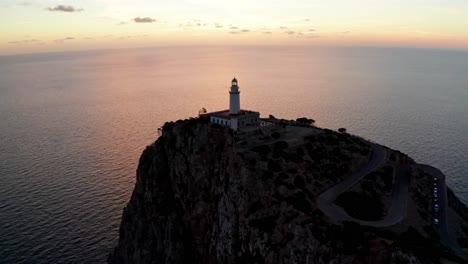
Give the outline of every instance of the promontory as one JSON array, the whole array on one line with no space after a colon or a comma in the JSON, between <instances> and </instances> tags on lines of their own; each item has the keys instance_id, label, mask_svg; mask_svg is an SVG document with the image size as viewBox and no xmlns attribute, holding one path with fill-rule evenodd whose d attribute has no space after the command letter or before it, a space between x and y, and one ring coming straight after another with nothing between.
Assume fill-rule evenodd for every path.
<instances>
[{"instance_id":1,"label":"promontory","mask_svg":"<svg viewBox=\"0 0 468 264\"><path fill-rule=\"evenodd\" d=\"M136 183L130 201L123 211L118 244L108 258L108 263L464 263L467 259L468 209L445 184L445 175L437 169L427 165L419 164L405 154L351 134L342 129L335 131L314 126L312 119L283 120L272 117L258 120L262 124L236 132L231 127L211 122L210 116L202 113L200 117L166 123L161 129L161 136L142 152L136 175Z\"/></svg>"}]
</instances>

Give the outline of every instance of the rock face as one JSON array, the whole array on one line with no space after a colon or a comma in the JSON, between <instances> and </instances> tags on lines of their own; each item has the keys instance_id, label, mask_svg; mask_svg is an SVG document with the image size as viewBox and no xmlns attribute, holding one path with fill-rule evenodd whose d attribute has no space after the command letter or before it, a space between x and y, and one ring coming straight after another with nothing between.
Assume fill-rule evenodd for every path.
<instances>
[{"instance_id":1,"label":"rock face","mask_svg":"<svg viewBox=\"0 0 468 264\"><path fill-rule=\"evenodd\" d=\"M362 263L418 263L431 263L432 259L419 256L412 248L403 248L398 235L388 230L384 233L347 222L342 225L334 225L317 209L315 200L319 194L337 182L345 175L368 161L371 154L367 145L359 138L339 133L328 131L304 138L304 142L293 146L280 139L272 140L267 143L240 147L230 130L208 123L205 118L164 124L161 138L144 150L139 162L135 187L130 201L123 212L118 245L109 256L108 263ZM423 233L420 239L430 239ZM413 235L406 232L405 239Z\"/></svg>"}]
</instances>

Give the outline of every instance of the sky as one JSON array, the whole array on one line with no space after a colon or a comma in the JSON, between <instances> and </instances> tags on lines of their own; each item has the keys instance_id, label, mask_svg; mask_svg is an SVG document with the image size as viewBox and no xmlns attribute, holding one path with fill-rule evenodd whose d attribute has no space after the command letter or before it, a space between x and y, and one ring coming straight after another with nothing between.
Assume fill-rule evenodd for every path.
<instances>
[{"instance_id":1,"label":"sky","mask_svg":"<svg viewBox=\"0 0 468 264\"><path fill-rule=\"evenodd\" d=\"M400 46L468 49L468 1L464 0L345 0L254 0L221 1L217 0L82 0L77 1L29 0L0 0L0 55L9 54L75 50L183 45L351 45L378 46Z\"/></svg>"}]
</instances>

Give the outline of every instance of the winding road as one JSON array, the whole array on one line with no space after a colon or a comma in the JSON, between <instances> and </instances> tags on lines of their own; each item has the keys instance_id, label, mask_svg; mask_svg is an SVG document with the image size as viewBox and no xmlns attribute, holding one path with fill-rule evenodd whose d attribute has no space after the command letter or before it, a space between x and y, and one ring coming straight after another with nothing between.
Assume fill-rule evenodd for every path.
<instances>
[{"instance_id":1,"label":"winding road","mask_svg":"<svg viewBox=\"0 0 468 264\"><path fill-rule=\"evenodd\" d=\"M440 214L439 224L436 229L440 236L442 244L452 249L460 257L467 257L466 253L450 236L448 229L447 211L448 205L445 176L441 171L428 165L418 164L407 165L397 168L395 174L397 180L392 195L392 201L391 206L385 218L381 220L373 221L366 221L354 218L348 215L345 210L334 203L338 196L350 188L368 174L380 168L387 161L388 153L383 147L377 144L372 143L371 148L373 154L369 163L358 171L347 176L340 182L320 195L317 199L318 208L335 223L339 223L345 221L352 221L363 225L375 227L386 227L394 225L402 221L406 214L406 210L409 192L410 171L411 167L420 169L431 176L433 178L437 178L439 194Z\"/></svg>"},{"instance_id":2,"label":"winding road","mask_svg":"<svg viewBox=\"0 0 468 264\"><path fill-rule=\"evenodd\" d=\"M334 203L338 196L350 188L358 182L365 176L383 165L387 159L388 152L381 146L373 143L371 147L373 154L369 163L358 171L346 176L343 181L340 182L320 195L317 200L318 206L321 211L330 218L333 222L338 223L344 221L353 221L361 224L379 227L384 225L377 223L381 221L365 221L353 218L346 213L345 210Z\"/></svg>"}]
</instances>

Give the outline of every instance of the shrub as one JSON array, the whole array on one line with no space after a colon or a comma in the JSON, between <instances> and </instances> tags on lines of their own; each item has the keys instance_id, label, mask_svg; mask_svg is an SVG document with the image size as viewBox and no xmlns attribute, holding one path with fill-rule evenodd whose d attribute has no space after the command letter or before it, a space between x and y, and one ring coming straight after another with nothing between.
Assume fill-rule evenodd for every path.
<instances>
[{"instance_id":1,"label":"shrub","mask_svg":"<svg viewBox=\"0 0 468 264\"><path fill-rule=\"evenodd\" d=\"M384 183L384 190L388 191L392 190L393 184L393 167L388 166L386 167L385 168L383 176L382 174L382 179ZM387 169L388 168L390 169Z\"/></svg>"},{"instance_id":2,"label":"shrub","mask_svg":"<svg viewBox=\"0 0 468 264\"><path fill-rule=\"evenodd\" d=\"M201 124L206 124L210 123L210 116L208 115L201 115L198 119Z\"/></svg>"},{"instance_id":3,"label":"shrub","mask_svg":"<svg viewBox=\"0 0 468 264\"><path fill-rule=\"evenodd\" d=\"M276 142L274 145L274 149L277 150L283 150L288 148L288 143L285 141L278 141L280 142Z\"/></svg>"},{"instance_id":4,"label":"shrub","mask_svg":"<svg viewBox=\"0 0 468 264\"><path fill-rule=\"evenodd\" d=\"M306 118L307 117L303 117L301 118L297 118L296 121L298 124L305 125L309 126L315 123L315 120Z\"/></svg>"},{"instance_id":5,"label":"shrub","mask_svg":"<svg viewBox=\"0 0 468 264\"><path fill-rule=\"evenodd\" d=\"M255 146L250 149L252 151L257 153L261 156L263 157L267 155L271 152L271 149L266 145L258 145L260 146Z\"/></svg>"},{"instance_id":6,"label":"shrub","mask_svg":"<svg viewBox=\"0 0 468 264\"><path fill-rule=\"evenodd\" d=\"M303 158L297 154L295 153L284 152L280 152L280 154L285 160L289 162L300 163L304 162Z\"/></svg>"},{"instance_id":7,"label":"shrub","mask_svg":"<svg viewBox=\"0 0 468 264\"><path fill-rule=\"evenodd\" d=\"M373 183L367 180L363 180L362 182L361 180L361 188L366 191L369 192L371 192L374 188Z\"/></svg>"},{"instance_id":8,"label":"shrub","mask_svg":"<svg viewBox=\"0 0 468 264\"><path fill-rule=\"evenodd\" d=\"M296 150L296 154L297 154L302 157L303 155L304 157L304 150L301 148L297 148Z\"/></svg>"},{"instance_id":9,"label":"shrub","mask_svg":"<svg viewBox=\"0 0 468 264\"><path fill-rule=\"evenodd\" d=\"M463 231L465 234L466 235L468 236L468 223L463 223L465 224L461 224L463 225L461 226Z\"/></svg>"},{"instance_id":10,"label":"shrub","mask_svg":"<svg viewBox=\"0 0 468 264\"><path fill-rule=\"evenodd\" d=\"M360 225L360 224L352 222L346 221L343 224L343 249L345 254L351 254L356 250L359 245L363 245L365 243L365 239L363 229Z\"/></svg>"},{"instance_id":11,"label":"shrub","mask_svg":"<svg viewBox=\"0 0 468 264\"><path fill-rule=\"evenodd\" d=\"M268 170L274 172L280 172L282 170L281 167L278 162L272 161L274 160L269 160L268 165Z\"/></svg>"},{"instance_id":12,"label":"shrub","mask_svg":"<svg viewBox=\"0 0 468 264\"><path fill-rule=\"evenodd\" d=\"M271 136L273 139L277 139L280 138L280 133L278 132L273 132L271 135Z\"/></svg>"},{"instance_id":13,"label":"shrub","mask_svg":"<svg viewBox=\"0 0 468 264\"><path fill-rule=\"evenodd\" d=\"M374 199L370 196L364 193L350 191L344 193L340 195L336 201L336 204L342 207L349 215L358 219L372 221L381 219L383 215L383 205L380 200Z\"/></svg>"},{"instance_id":14,"label":"shrub","mask_svg":"<svg viewBox=\"0 0 468 264\"><path fill-rule=\"evenodd\" d=\"M306 200L306 195L302 192L298 192L293 195L285 199L287 203L291 204L295 209L301 211L305 213L310 213L312 210L311 206L307 199Z\"/></svg>"},{"instance_id":15,"label":"shrub","mask_svg":"<svg viewBox=\"0 0 468 264\"><path fill-rule=\"evenodd\" d=\"M250 215L258 211L263 208L263 206L261 202L259 201L255 201L257 202L252 203L249 207L247 211L247 215Z\"/></svg>"},{"instance_id":16,"label":"shrub","mask_svg":"<svg viewBox=\"0 0 468 264\"><path fill-rule=\"evenodd\" d=\"M339 127L338 132L342 133L346 133L346 128L340 128Z\"/></svg>"},{"instance_id":17,"label":"shrub","mask_svg":"<svg viewBox=\"0 0 468 264\"><path fill-rule=\"evenodd\" d=\"M304 179L300 176L296 176L294 180L294 184L296 187L301 189L305 187L305 183Z\"/></svg>"},{"instance_id":18,"label":"shrub","mask_svg":"<svg viewBox=\"0 0 468 264\"><path fill-rule=\"evenodd\" d=\"M276 225L276 218L278 217L272 216L268 216L270 217L265 217L263 218L250 220L249 225L262 231L267 233L271 233Z\"/></svg>"}]
</instances>

